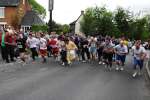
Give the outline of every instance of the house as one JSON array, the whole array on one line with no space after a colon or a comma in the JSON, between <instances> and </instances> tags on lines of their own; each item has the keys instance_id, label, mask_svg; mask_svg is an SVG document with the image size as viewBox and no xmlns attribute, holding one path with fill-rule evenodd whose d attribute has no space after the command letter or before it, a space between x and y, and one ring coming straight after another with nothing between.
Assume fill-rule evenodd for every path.
<instances>
[{"instance_id":1,"label":"house","mask_svg":"<svg viewBox=\"0 0 150 100\"><path fill-rule=\"evenodd\" d=\"M32 8L28 1L29 0L0 0L0 25L4 27L11 26L12 26L16 29L20 29L18 28L23 27L24 31L31 28L31 24L32 25L35 23L31 23L34 22L30 20L33 20L35 16L36 21L38 17L40 21L41 20L39 16L37 16L39 15L33 12L35 11L32 11ZM26 19L27 16L32 16L30 15L35 15L31 18L27 20L29 21L31 22L30 27L29 28L29 24L25 25L25 23L27 23L25 19ZM24 25L21 25L22 24Z\"/></svg>"},{"instance_id":2,"label":"house","mask_svg":"<svg viewBox=\"0 0 150 100\"><path fill-rule=\"evenodd\" d=\"M78 34L82 35L83 34L80 29L81 29L81 27L80 23L83 18L84 14L84 11L81 11L81 13L77 20L76 20L71 23L70 22L70 27L71 33Z\"/></svg>"},{"instance_id":3,"label":"house","mask_svg":"<svg viewBox=\"0 0 150 100\"><path fill-rule=\"evenodd\" d=\"M32 25L41 25L45 24L43 20L41 20L41 19L35 11L31 10L32 11L27 11L23 18L22 17L21 25L21 29L25 30L23 31L30 30Z\"/></svg>"}]
</instances>

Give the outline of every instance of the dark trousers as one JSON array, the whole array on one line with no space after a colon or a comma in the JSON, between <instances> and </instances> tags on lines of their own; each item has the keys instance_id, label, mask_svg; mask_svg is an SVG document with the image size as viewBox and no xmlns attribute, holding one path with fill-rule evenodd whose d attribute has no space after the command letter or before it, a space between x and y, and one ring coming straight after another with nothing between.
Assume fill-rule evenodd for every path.
<instances>
[{"instance_id":1,"label":"dark trousers","mask_svg":"<svg viewBox=\"0 0 150 100\"><path fill-rule=\"evenodd\" d=\"M90 60L90 54L88 48L82 48L81 52L82 58L82 60L85 60L85 53L86 55L88 60Z\"/></svg>"},{"instance_id":2,"label":"dark trousers","mask_svg":"<svg viewBox=\"0 0 150 100\"><path fill-rule=\"evenodd\" d=\"M13 60L14 62L14 46L8 45L6 47L6 53L7 51L6 56L6 62L9 62L9 55L12 62Z\"/></svg>"},{"instance_id":3,"label":"dark trousers","mask_svg":"<svg viewBox=\"0 0 150 100\"><path fill-rule=\"evenodd\" d=\"M6 60L7 62L9 62L7 55L9 53L7 52L7 48L6 47L1 47L1 55L3 60ZM7 60L6 59L7 59Z\"/></svg>"},{"instance_id":4,"label":"dark trousers","mask_svg":"<svg viewBox=\"0 0 150 100\"><path fill-rule=\"evenodd\" d=\"M38 55L36 48L30 48L32 53L32 59L35 60L35 57L39 56Z\"/></svg>"},{"instance_id":5,"label":"dark trousers","mask_svg":"<svg viewBox=\"0 0 150 100\"><path fill-rule=\"evenodd\" d=\"M113 53L104 53L104 56L103 56L106 64L111 67L112 67L113 55Z\"/></svg>"},{"instance_id":6,"label":"dark trousers","mask_svg":"<svg viewBox=\"0 0 150 100\"><path fill-rule=\"evenodd\" d=\"M98 60L101 61L102 55L102 50L104 49L99 49L101 48L97 49L98 56Z\"/></svg>"},{"instance_id":7,"label":"dark trousers","mask_svg":"<svg viewBox=\"0 0 150 100\"><path fill-rule=\"evenodd\" d=\"M48 56L49 58L52 54L52 47L51 46L47 46Z\"/></svg>"},{"instance_id":8,"label":"dark trousers","mask_svg":"<svg viewBox=\"0 0 150 100\"><path fill-rule=\"evenodd\" d=\"M61 60L63 63L67 63L67 58L66 60L67 56L67 51L62 50L60 53L61 55Z\"/></svg>"}]
</instances>

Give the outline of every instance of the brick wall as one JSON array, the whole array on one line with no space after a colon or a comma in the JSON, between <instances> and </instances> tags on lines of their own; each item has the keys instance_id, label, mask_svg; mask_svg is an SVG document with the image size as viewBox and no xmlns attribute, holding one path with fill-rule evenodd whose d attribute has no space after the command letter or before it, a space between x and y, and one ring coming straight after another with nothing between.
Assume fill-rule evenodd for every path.
<instances>
[{"instance_id":1,"label":"brick wall","mask_svg":"<svg viewBox=\"0 0 150 100\"><path fill-rule=\"evenodd\" d=\"M13 26L14 23L18 22L19 25L23 17L27 11L31 10L31 6L29 5L28 0L25 0L25 4L23 4L23 0L20 0L20 4L16 7L5 7L5 18L0 18L0 22L7 22L7 25ZM17 27L19 27L18 25ZM14 22L15 21L17 22Z\"/></svg>"}]
</instances>

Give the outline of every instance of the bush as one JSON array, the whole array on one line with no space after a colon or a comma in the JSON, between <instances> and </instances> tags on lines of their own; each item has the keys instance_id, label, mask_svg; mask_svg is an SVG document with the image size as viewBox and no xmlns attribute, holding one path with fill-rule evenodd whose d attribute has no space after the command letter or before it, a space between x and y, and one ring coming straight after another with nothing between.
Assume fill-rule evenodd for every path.
<instances>
[{"instance_id":1,"label":"bush","mask_svg":"<svg viewBox=\"0 0 150 100\"><path fill-rule=\"evenodd\" d=\"M40 31L44 32L48 32L48 26L46 25L32 25L31 31L32 30L34 32L39 32Z\"/></svg>"}]
</instances>

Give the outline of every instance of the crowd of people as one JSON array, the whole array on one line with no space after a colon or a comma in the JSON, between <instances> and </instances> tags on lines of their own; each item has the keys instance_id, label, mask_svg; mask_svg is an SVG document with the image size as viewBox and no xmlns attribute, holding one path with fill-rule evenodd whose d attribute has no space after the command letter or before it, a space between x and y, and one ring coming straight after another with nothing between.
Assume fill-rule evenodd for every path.
<instances>
[{"instance_id":1,"label":"crowd of people","mask_svg":"<svg viewBox=\"0 0 150 100\"><path fill-rule=\"evenodd\" d=\"M141 40L137 40L133 42L132 42L128 40L123 36L120 38L116 38L108 36L104 36L106 37L100 35L96 36L81 36L79 35L67 36L63 34L59 35L56 35L56 32L51 32L51 35L46 34L42 32L24 32L21 30L17 31L13 30L14 29L10 27L6 28L1 27L0 32L1 53L3 61L7 62L5 63L15 62L14 58L21 59L22 63L26 63L26 61L28 58L27 54L31 54L31 55L33 62L31 63L35 63L36 59L40 56L42 59L42 63L46 63L47 61L47 57L54 57L55 60L60 62L63 66L69 66L75 61L80 61L84 63L89 62L89 63L94 61L101 65L105 65L105 68L109 69L110 71L112 70L112 66L116 66L115 67L117 71L122 71L124 70L124 66L126 62L126 56L130 53L133 57L133 66L134 70L133 77L137 77L135 76L140 75L143 68L144 62L145 59L149 58L146 50L143 46ZM148 47L146 48L150 48L150 46Z\"/></svg>"}]
</instances>

